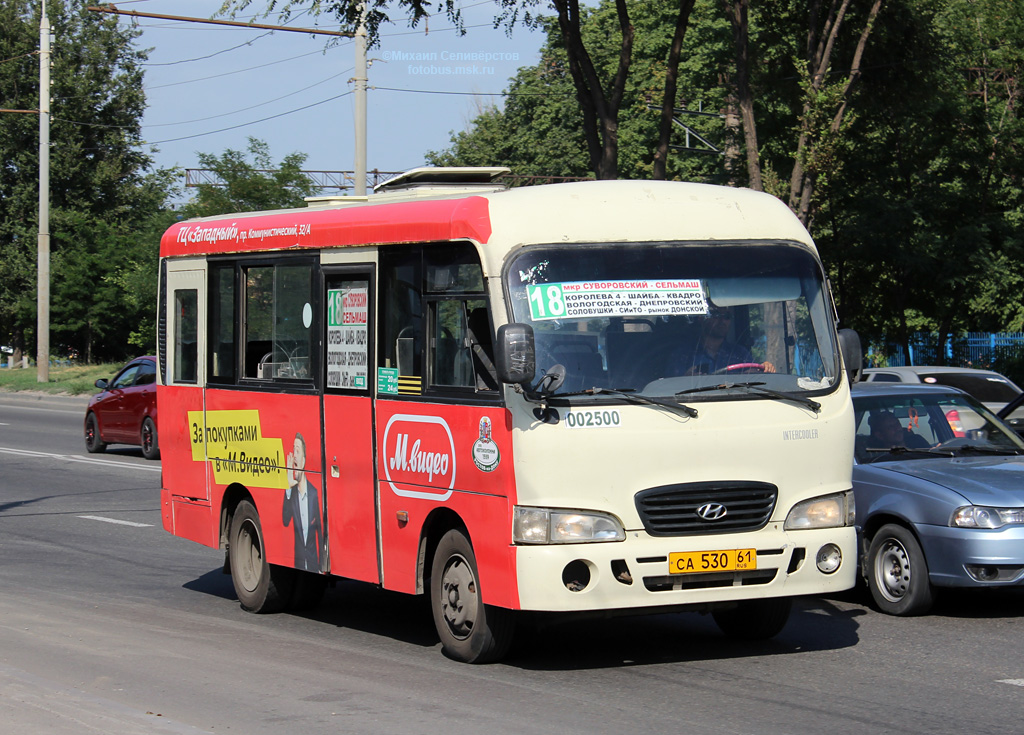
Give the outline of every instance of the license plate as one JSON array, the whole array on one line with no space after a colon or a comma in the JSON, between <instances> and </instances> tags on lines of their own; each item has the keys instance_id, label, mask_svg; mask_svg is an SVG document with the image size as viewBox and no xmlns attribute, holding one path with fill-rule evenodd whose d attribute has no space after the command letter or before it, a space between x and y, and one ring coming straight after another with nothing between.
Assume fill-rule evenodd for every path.
<instances>
[{"instance_id":1,"label":"license plate","mask_svg":"<svg viewBox=\"0 0 1024 735\"><path fill-rule=\"evenodd\" d=\"M734 571L753 570L757 569L757 555L755 549L724 550L688 552L677 552L669 554L669 573L674 574L683 574Z\"/></svg>"}]
</instances>

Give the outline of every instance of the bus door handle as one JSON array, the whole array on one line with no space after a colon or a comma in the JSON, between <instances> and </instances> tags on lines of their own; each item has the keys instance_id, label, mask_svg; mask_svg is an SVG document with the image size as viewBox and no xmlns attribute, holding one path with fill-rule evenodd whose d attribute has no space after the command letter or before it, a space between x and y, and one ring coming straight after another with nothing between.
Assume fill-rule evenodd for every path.
<instances>
[{"instance_id":1,"label":"bus door handle","mask_svg":"<svg viewBox=\"0 0 1024 735\"><path fill-rule=\"evenodd\" d=\"M336 456L334 459L334 463L332 464L330 470L332 478L340 478L340 471L338 465L336 464Z\"/></svg>"}]
</instances>

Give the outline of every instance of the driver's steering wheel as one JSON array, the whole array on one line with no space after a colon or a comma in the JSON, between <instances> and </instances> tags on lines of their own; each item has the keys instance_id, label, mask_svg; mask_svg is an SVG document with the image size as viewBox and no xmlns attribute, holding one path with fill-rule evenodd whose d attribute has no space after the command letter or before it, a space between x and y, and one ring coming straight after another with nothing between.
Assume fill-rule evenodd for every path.
<instances>
[{"instance_id":1,"label":"driver's steering wheel","mask_svg":"<svg viewBox=\"0 0 1024 735\"><path fill-rule=\"evenodd\" d=\"M763 364L759 363L745 362L747 363L735 363L715 371L713 374L718 375L736 372L751 373L764 373L765 371Z\"/></svg>"}]
</instances>

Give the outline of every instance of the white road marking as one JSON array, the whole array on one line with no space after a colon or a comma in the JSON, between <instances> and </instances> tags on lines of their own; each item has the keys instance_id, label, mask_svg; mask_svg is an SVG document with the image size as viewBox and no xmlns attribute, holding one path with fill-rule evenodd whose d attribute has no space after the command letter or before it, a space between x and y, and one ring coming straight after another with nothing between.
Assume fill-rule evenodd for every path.
<instances>
[{"instance_id":1,"label":"white road marking","mask_svg":"<svg viewBox=\"0 0 1024 735\"><path fill-rule=\"evenodd\" d=\"M5 447L0 447L0 453L12 454L21 456L64 460L65 461L107 466L154 472L161 472L160 466L151 466L114 460L94 458L85 456L65 455L53 453L41 452Z\"/></svg>"},{"instance_id":2,"label":"white road marking","mask_svg":"<svg viewBox=\"0 0 1024 735\"><path fill-rule=\"evenodd\" d=\"M1002 683L1020 687L1024 687L1024 679L1005 679L1003 680L997 680L997 683Z\"/></svg>"},{"instance_id":3,"label":"white road marking","mask_svg":"<svg viewBox=\"0 0 1024 735\"><path fill-rule=\"evenodd\" d=\"M124 525L134 527L153 527L154 524L150 524L134 522L92 515L83 515L78 518L100 521L115 524Z\"/></svg>"}]
</instances>

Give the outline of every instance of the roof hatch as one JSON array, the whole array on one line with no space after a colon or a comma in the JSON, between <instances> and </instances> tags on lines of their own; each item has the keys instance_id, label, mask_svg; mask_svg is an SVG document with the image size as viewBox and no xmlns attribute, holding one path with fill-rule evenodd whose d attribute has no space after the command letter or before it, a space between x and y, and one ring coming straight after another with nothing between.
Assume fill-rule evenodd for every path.
<instances>
[{"instance_id":1,"label":"roof hatch","mask_svg":"<svg viewBox=\"0 0 1024 735\"><path fill-rule=\"evenodd\" d=\"M374 187L374 193L393 192L414 189L443 190L471 190L484 189L490 191L507 188L504 184L496 183L496 179L512 172L506 167L422 167L407 171Z\"/></svg>"}]
</instances>

